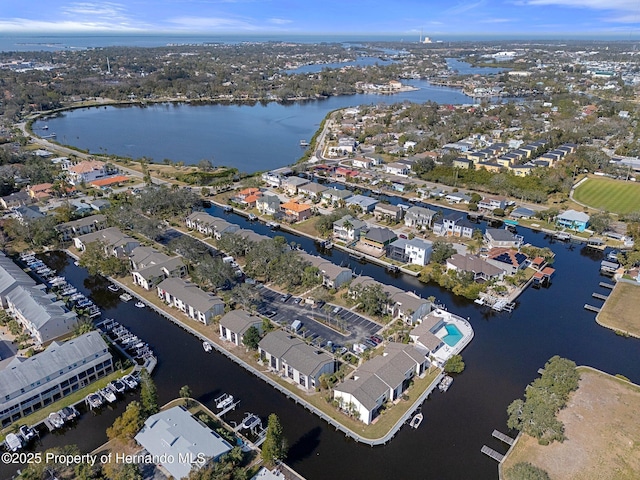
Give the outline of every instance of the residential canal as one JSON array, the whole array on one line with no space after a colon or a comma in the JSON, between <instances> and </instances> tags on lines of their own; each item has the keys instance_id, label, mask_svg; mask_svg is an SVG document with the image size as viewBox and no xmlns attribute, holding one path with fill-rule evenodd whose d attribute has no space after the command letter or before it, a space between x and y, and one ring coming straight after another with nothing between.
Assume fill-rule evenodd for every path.
<instances>
[{"instance_id":1,"label":"residential canal","mask_svg":"<svg viewBox=\"0 0 640 480\"><path fill-rule=\"evenodd\" d=\"M418 87L418 90L390 95L362 94L331 97L327 99L306 101L284 104L273 102L267 104L245 105L212 104L208 105L162 104L128 107L95 107L72 110L55 117L34 122L34 132L44 134L43 126L48 125L47 134L55 133L57 142L84 149L96 154L105 153L134 158L147 157L160 164L166 159L187 164L195 164L206 158L216 165L225 165L250 173L260 170L268 170L294 163L300 158L304 151L299 145L300 140L310 140L317 130L320 123L330 111L355 105L387 104L406 101L420 103L431 101L443 104L472 104L478 102L456 89L432 85L422 80L402 80L407 84Z\"/></svg>"},{"instance_id":2,"label":"residential canal","mask_svg":"<svg viewBox=\"0 0 640 480\"><path fill-rule=\"evenodd\" d=\"M512 313L490 313L471 302L457 298L435 286L422 285L416 278L403 275L391 276L381 267L354 262L345 254L334 250L329 256L335 263L350 264L358 272L425 296L434 295L452 311L470 320L475 332L474 340L462 353L467 367L446 393L435 392L422 406L425 419L418 431L405 428L386 446L371 448L347 439L316 417L274 391L265 384L219 354L206 354L197 340L175 325L147 309L136 309L131 301L125 305L109 290L104 279L87 277L85 270L75 266L62 254L52 254L56 268L104 309L104 317L113 317L150 344L160 359L154 374L161 403L176 397L181 386L188 384L197 398L212 408L214 398L225 391L242 400L238 408L227 420L238 420L244 412L254 412L265 418L271 411L279 415L291 448L288 463L309 480L326 478L347 479L360 478L385 479L399 476L409 479L497 479L497 464L479 451L484 443L503 453L507 449L490 435L494 428L506 432L506 408L513 399L522 396L525 385L537 376L536 371L552 356L557 354L613 374L620 373L640 383L639 340L620 337L596 324L593 314L583 310L583 303L594 303L591 292L609 293L597 286L604 278L599 275L600 255L578 245L551 243L542 234L519 229L527 241L539 246L550 246L557 254L555 265L557 272L549 289L527 289L518 301L519 305ZM106 440L105 429L125 407L122 401L115 410L105 410L98 415L85 414L76 428L63 435L46 435L38 449L74 443L89 451ZM283 235L312 253L317 253L312 240L270 230L262 224L249 222L234 213L228 220L268 235ZM0 470L3 479L12 473L4 464ZM215 215L225 215L214 206L208 211Z\"/></svg>"}]
</instances>

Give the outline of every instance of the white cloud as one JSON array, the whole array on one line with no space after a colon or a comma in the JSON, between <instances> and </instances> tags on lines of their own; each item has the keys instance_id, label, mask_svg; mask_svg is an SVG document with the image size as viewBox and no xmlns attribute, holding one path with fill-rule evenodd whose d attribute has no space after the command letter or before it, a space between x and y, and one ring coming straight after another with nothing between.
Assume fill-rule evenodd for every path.
<instances>
[{"instance_id":1,"label":"white cloud","mask_svg":"<svg viewBox=\"0 0 640 480\"><path fill-rule=\"evenodd\" d=\"M484 5L486 0L482 0L472 3L460 3L451 7L447 9L442 13L449 15L454 14L460 14L475 9Z\"/></svg>"},{"instance_id":2,"label":"white cloud","mask_svg":"<svg viewBox=\"0 0 640 480\"><path fill-rule=\"evenodd\" d=\"M478 23L494 24L497 23L509 23L514 21L514 19L506 18L487 18L489 19L484 19L478 20Z\"/></svg>"},{"instance_id":3,"label":"white cloud","mask_svg":"<svg viewBox=\"0 0 640 480\"><path fill-rule=\"evenodd\" d=\"M293 23L293 21L288 19L276 18L272 18L268 20L269 22L270 23L278 25L284 25Z\"/></svg>"},{"instance_id":4,"label":"white cloud","mask_svg":"<svg viewBox=\"0 0 640 480\"><path fill-rule=\"evenodd\" d=\"M179 29L199 29L206 30L212 28L223 29L257 30L258 28L251 22L245 19L228 17L196 17L187 16L183 17L178 17L167 20L167 23L172 24Z\"/></svg>"},{"instance_id":5,"label":"white cloud","mask_svg":"<svg viewBox=\"0 0 640 480\"><path fill-rule=\"evenodd\" d=\"M0 31L7 32L23 32L27 33L34 32L52 32L56 33L75 32L125 32L137 33L146 31L145 28L114 24L113 23L95 22L57 21L41 21L18 18L0 20Z\"/></svg>"}]
</instances>

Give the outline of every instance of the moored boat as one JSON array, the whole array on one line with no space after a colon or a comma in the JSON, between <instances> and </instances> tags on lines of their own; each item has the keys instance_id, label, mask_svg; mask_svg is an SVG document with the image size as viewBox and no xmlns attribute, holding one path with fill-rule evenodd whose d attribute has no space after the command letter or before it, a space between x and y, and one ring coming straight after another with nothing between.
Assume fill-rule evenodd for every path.
<instances>
[{"instance_id":1,"label":"moored boat","mask_svg":"<svg viewBox=\"0 0 640 480\"><path fill-rule=\"evenodd\" d=\"M418 413L411 419L410 424L411 428L415 429L419 427L423 419L423 415L420 411L420 413Z\"/></svg>"},{"instance_id":2,"label":"moored boat","mask_svg":"<svg viewBox=\"0 0 640 480\"><path fill-rule=\"evenodd\" d=\"M20 435L14 433L10 433L5 437L5 442L7 449L11 452L15 452L23 448L24 444L23 439Z\"/></svg>"},{"instance_id":3,"label":"moored boat","mask_svg":"<svg viewBox=\"0 0 640 480\"><path fill-rule=\"evenodd\" d=\"M453 382L453 378L447 375L441 381L438 386L441 392L446 392L449 388Z\"/></svg>"},{"instance_id":4,"label":"moored boat","mask_svg":"<svg viewBox=\"0 0 640 480\"><path fill-rule=\"evenodd\" d=\"M126 293L122 293L119 298L124 302L126 302L130 301L133 297L130 294Z\"/></svg>"},{"instance_id":5,"label":"moored boat","mask_svg":"<svg viewBox=\"0 0 640 480\"><path fill-rule=\"evenodd\" d=\"M49 414L48 418L49 422L53 428L61 428L64 424L64 420L60 414L59 412L53 412Z\"/></svg>"},{"instance_id":6,"label":"moored boat","mask_svg":"<svg viewBox=\"0 0 640 480\"><path fill-rule=\"evenodd\" d=\"M203 342L203 347L204 351L208 353L212 351L213 348L210 342L206 341Z\"/></svg>"},{"instance_id":7,"label":"moored boat","mask_svg":"<svg viewBox=\"0 0 640 480\"><path fill-rule=\"evenodd\" d=\"M98 408L103 405L103 399L99 392L89 394L86 398L86 400L91 408Z\"/></svg>"},{"instance_id":8,"label":"moored boat","mask_svg":"<svg viewBox=\"0 0 640 480\"><path fill-rule=\"evenodd\" d=\"M241 429L248 429L248 430L252 429L261 424L261 422L260 418L256 415L255 414L247 413L241 424Z\"/></svg>"}]
</instances>

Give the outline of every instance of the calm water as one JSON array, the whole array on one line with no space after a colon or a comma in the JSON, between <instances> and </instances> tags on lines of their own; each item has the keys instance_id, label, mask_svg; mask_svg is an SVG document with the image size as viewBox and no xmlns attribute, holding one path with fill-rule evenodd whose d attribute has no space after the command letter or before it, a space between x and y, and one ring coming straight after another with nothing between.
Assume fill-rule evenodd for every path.
<instances>
[{"instance_id":1,"label":"calm water","mask_svg":"<svg viewBox=\"0 0 640 480\"><path fill-rule=\"evenodd\" d=\"M513 399L522 396L525 385L537 376L536 372L551 356L558 354L613 374L620 373L640 383L640 365L635 360L640 352L640 341L620 337L596 324L593 314L582 309L584 303L594 303L590 292L607 292L600 288L599 262L602 257L578 245L551 243L542 234L519 229L527 241L540 246L550 246L557 254L555 266L558 270L550 289L529 289L521 296L513 313L491 313L466 300L454 297L437 286L425 285L406 275L392 276L375 265L355 263L346 254L336 251L324 256L339 264L350 265L357 272L427 297L432 294L461 316L468 317L475 331L475 338L463 352L466 368L446 394L435 392L422 408L426 418L419 430L404 428L388 446L374 448L361 446L333 431L321 421L218 354L205 354L195 338L152 312L119 302L116 295L106 289L107 284L103 279L88 278L84 270L73 265L62 255L55 256L57 268L106 310L103 316L115 318L151 344L161 360L154 375L162 403L176 397L181 386L188 384L198 399L211 406L214 398L222 392L231 393L242 401L237 412L228 419L237 421L243 412L251 411L265 417L273 411L280 416L291 448L288 462L308 479L348 479L359 478L386 479L399 476L408 479L497 479L497 465L479 451L484 443L504 453L505 447L490 436L494 427L506 433L506 408ZM105 441L104 430L124 407L118 404L118 410L106 410L99 416L85 415L77 428L62 436L45 436L41 449L68 443L78 443L86 451ZM230 213L228 220L268 235L275 235L265 226ZM317 253L311 240L283 233L288 241L294 241L310 252ZM214 215L224 215L216 206L207 210ZM1 468L3 479L11 472Z\"/></svg>"},{"instance_id":2,"label":"calm water","mask_svg":"<svg viewBox=\"0 0 640 480\"><path fill-rule=\"evenodd\" d=\"M360 57L354 61L330 63L318 64L304 65L295 69L285 70L284 73L290 74L313 73L321 72L325 68L336 69L346 67L352 67L356 66L358 67L378 65L382 66L390 64L394 62L390 60L384 60L374 57Z\"/></svg>"},{"instance_id":3,"label":"calm water","mask_svg":"<svg viewBox=\"0 0 640 480\"><path fill-rule=\"evenodd\" d=\"M218 104L210 105L166 104L143 107L98 107L73 110L51 119L41 120L34 124L34 132L44 134L56 133L58 142L88 150L93 153L106 153L133 158L148 157L159 163L166 159L187 164L197 164L200 160L209 159L213 164L237 167L240 171L251 172L271 169L294 163L300 158L304 151L299 145L300 139L309 140L318 129L321 121L329 111L350 106L408 101L420 103L431 101L443 104L469 104L477 102L455 89L434 86L425 81L413 80L404 82L421 88L417 91L400 93L392 96L363 94L334 97L324 100L288 104L226 105ZM41 130L45 124L49 130Z\"/></svg>"},{"instance_id":4,"label":"calm water","mask_svg":"<svg viewBox=\"0 0 640 480\"><path fill-rule=\"evenodd\" d=\"M482 75L491 74L497 74L511 70L510 68L494 67L477 67L467 62L462 61L454 58L447 58L446 61L449 69L454 71L460 75L473 75L478 74Z\"/></svg>"}]
</instances>

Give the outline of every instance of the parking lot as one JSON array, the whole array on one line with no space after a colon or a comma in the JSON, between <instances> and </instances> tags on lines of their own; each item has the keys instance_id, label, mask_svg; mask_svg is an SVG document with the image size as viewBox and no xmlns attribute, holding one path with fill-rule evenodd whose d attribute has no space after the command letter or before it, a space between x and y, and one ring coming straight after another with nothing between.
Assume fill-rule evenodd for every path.
<instances>
[{"instance_id":1,"label":"parking lot","mask_svg":"<svg viewBox=\"0 0 640 480\"><path fill-rule=\"evenodd\" d=\"M299 320L302 324L297 333L307 338L313 338L312 343L319 346L327 346L327 342L332 342L333 346L338 348L347 344L362 343L382 328L380 325L356 313L344 308L333 305L329 308L314 308L292 296L283 301L283 294L262 286L260 290L262 298L262 303L258 309L261 314L269 316L271 320L284 327L290 327L295 320ZM324 322L341 327L350 333L344 334L314 319L313 317L321 318Z\"/></svg>"}]
</instances>

